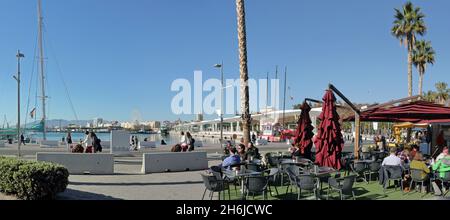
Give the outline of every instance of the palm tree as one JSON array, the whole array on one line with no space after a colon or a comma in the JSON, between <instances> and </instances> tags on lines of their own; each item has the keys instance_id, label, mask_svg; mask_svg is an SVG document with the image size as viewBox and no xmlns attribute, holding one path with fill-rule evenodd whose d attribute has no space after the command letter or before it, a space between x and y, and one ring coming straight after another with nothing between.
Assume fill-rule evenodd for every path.
<instances>
[{"instance_id":1,"label":"palm tree","mask_svg":"<svg viewBox=\"0 0 450 220\"><path fill-rule=\"evenodd\" d=\"M420 41L416 41L414 50L413 51L413 62L414 66L418 69L419 75L419 95L422 95L422 91L423 77L426 70L426 65L429 63L434 64L435 60L435 52L432 47L430 41L418 40Z\"/></svg>"},{"instance_id":2,"label":"palm tree","mask_svg":"<svg viewBox=\"0 0 450 220\"><path fill-rule=\"evenodd\" d=\"M242 116L243 132L244 144L247 146L250 141L250 131L251 119L249 103L248 73L247 60L247 47L246 32L245 15L245 11L244 0L236 0L236 4L238 28L239 55L240 63L240 82L241 106Z\"/></svg>"},{"instance_id":3,"label":"palm tree","mask_svg":"<svg viewBox=\"0 0 450 220\"><path fill-rule=\"evenodd\" d=\"M424 97L425 100L431 102L436 102L436 94L437 96L436 92L429 90L431 91L426 92L423 97Z\"/></svg>"},{"instance_id":4,"label":"palm tree","mask_svg":"<svg viewBox=\"0 0 450 220\"><path fill-rule=\"evenodd\" d=\"M413 48L415 44L416 34L424 35L427 29L423 20L426 15L422 14L419 7L415 8L411 2L407 2L403 7L402 10L396 9L394 10L396 11L394 25L391 30L391 32L395 37L399 39L401 44L407 45L408 53L408 96L412 96L412 54Z\"/></svg>"},{"instance_id":5,"label":"palm tree","mask_svg":"<svg viewBox=\"0 0 450 220\"><path fill-rule=\"evenodd\" d=\"M436 90L436 99L440 104L444 104L449 98L450 94L450 89L446 87L448 86L448 84L443 82L439 82L435 84Z\"/></svg>"}]
</instances>

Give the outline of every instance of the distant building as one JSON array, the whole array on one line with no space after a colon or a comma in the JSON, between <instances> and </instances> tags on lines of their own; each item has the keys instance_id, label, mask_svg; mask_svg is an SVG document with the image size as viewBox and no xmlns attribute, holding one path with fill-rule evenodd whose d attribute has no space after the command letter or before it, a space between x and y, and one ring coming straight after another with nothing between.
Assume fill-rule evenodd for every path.
<instances>
[{"instance_id":1,"label":"distant building","mask_svg":"<svg viewBox=\"0 0 450 220\"><path fill-rule=\"evenodd\" d=\"M93 127L98 128L103 126L103 119L101 118L94 118L93 123Z\"/></svg>"},{"instance_id":2,"label":"distant building","mask_svg":"<svg viewBox=\"0 0 450 220\"><path fill-rule=\"evenodd\" d=\"M197 114L196 117L196 121L198 122L203 121L203 114Z\"/></svg>"}]
</instances>

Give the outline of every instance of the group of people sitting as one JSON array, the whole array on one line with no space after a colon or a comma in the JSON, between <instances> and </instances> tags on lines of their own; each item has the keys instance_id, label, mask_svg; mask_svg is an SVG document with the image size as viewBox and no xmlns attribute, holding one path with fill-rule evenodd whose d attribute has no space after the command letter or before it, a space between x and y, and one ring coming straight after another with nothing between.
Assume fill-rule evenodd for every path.
<instances>
[{"instance_id":1,"label":"group of people sitting","mask_svg":"<svg viewBox=\"0 0 450 220\"><path fill-rule=\"evenodd\" d=\"M437 178L431 183L434 189L435 195L440 195L443 193L441 190L443 183L438 179L440 178L444 178L450 170L450 156L448 153L448 147L443 147L442 153L437 156L435 160L432 158L426 161L423 156L422 152L419 151L417 146L413 146L411 152L405 149L399 153L396 148L390 148L390 155L383 159L382 166L400 166L404 168L409 167L410 170L421 170L421 178L424 180L429 180L433 176L433 172L438 173L439 178ZM406 174L404 177L404 181L410 181L410 174ZM404 190L408 191L411 190L407 188Z\"/></svg>"},{"instance_id":2,"label":"group of people sitting","mask_svg":"<svg viewBox=\"0 0 450 220\"><path fill-rule=\"evenodd\" d=\"M101 140L97 137L97 135L93 132L86 131L85 134L86 135L85 139L80 141L81 142L75 145L76 146L70 145L70 151L73 153L95 153L102 152ZM70 143L72 143L71 138L70 136Z\"/></svg>"},{"instance_id":3,"label":"group of people sitting","mask_svg":"<svg viewBox=\"0 0 450 220\"><path fill-rule=\"evenodd\" d=\"M185 132L181 132L181 137L180 142L172 147L171 152L183 152L190 151L188 152L194 151L194 148L195 140L189 132L183 133Z\"/></svg>"},{"instance_id":4,"label":"group of people sitting","mask_svg":"<svg viewBox=\"0 0 450 220\"><path fill-rule=\"evenodd\" d=\"M252 161L261 159L261 156L258 148L256 148L252 142L249 142L247 147L243 144L242 143L235 145L230 141L227 141L226 146L224 149L224 152L225 158L220 166L223 168L231 170L233 166L240 165L242 161L247 161L252 162Z\"/></svg>"}]
</instances>

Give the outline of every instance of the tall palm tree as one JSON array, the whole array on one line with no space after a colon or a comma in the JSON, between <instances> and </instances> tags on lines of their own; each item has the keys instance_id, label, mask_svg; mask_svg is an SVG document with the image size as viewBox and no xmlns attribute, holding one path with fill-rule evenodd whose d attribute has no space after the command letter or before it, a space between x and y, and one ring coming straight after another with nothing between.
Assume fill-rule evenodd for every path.
<instances>
[{"instance_id":1,"label":"tall palm tree","mask_svg":"<svg viewBox=\"0 0 450 220\"><path fill-rule=\"evenodd\" d=\"M413 63L414 65L417 69L419 73L419 95L422 95L422 91L423 77L426 70L426 67L428 63L434 64L435 60L435 52L433 49L430 41L418 40L420 41L416 41L414 50L413 51Z\"/></svg>"},{"instance_id":2,"label":"tall palm tree","mask_svg":"<svg viewBox=\"0 0 450 220\"><path fill-rule=\"evenodd\" d=\"M238 33L239 51L240 67L240 83L241 105L243 132L244 143L247 147L247 145L250 141L250 131L251 119L249 103L248 73L247 60L247 47L246 32L245 15L245 11L244 0L236 0L237 19Z\"/></svg>"},{"instance_id":3,"label":"tall palm tree","mask_svg":"<svg viewBox=\"0 0 450 220\"><path fill-rule=\"evenodd\" d=\"M401 44L407 45L408 53L408 96L412 96L412 54L413 48L415 44L416 34L424 35L427 29L423 20L423 18L426 16L421 12L419 7L415 8L411 2L407 2L402 8L402 10L396 9L394 10L396 11L394 25L391 30L391 32L395 37L399 39Z\"/></svg>"},{"instance_id":4,"label":"tall palm tree","mask_svg":"<svg viewBox=\"0 0 450 220\"><path fill-rule=\"evenodd\" d=\"M436 102L436 96L437 96L436 92L429 90L431 91L426 92L423 97L424 97L425 100L431 102Z\"/></svg>"},{"instance_id":5,"label":"tall palm tree","mask_svg":"<svg viewBox=\"0 0 450 220\"><path fill-rule=\"evenodd\" d=\"M449 99L450 95L450 89L446 87L448 86L448 84L443 82L439 82L435 84L436 90L436 97L437 101L441 104L443 104Z\"/></svg>"}]
</instances>

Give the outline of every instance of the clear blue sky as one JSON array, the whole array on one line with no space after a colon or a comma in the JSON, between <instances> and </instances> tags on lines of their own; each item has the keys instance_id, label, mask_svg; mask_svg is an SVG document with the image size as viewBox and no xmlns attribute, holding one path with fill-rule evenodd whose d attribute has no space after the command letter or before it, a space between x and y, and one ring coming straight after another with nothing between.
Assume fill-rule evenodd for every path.
<instances>
[{"instance_id":1,"label":"clear blue sky","mask_svg":"<svg viewBox=\"0 0 450 220\"><path fill-rule=\"evenodd\" d=\"M225 78L237 78L239 73L237 43L235 0L129 0L43 0L46 31L46 48L50 118L74 119L60 79L55 59L59 62L79 119L90 119L100 116L109 120L131 120L133 111L139 111L144 120L193 119L192 115L176 116L170 112L170 102L175 93L170 91L171 82L178 78L193 79L193 70L203 70L204 78L219 77L218 71L211 66L216 62L225 61ZM304 97L321 98L328 83L331 82L354 102L382 102L407 96L407 60L406 51L390 33L395 8L404 4L405 0L363 1L357 0L327 1L279 0L246 0L249 70L251 78L264 78L268 70L273 78L275 66L288 66L288 84L295 102L300 102ZM15 52L19 49L27 56L23 61L23 76L22 105L26 105L37 32L37 0L1 0L0 8L0 116L6 115L12 123L16 117L16 82L10 77L16 70ZM437 53L435 65L429 67L425 75L424 90L430 90L438 80L449 83L450 65L450 25L450 2L446 0L413 1L428 16L424 19L429 29L425 38L431 41ZM417 73L414 68L414 93L417 93ZM32 102L34 106L35 90L32 86ZM289 100L288 106L295 104Z\"/></svg>"}]
</instances>

